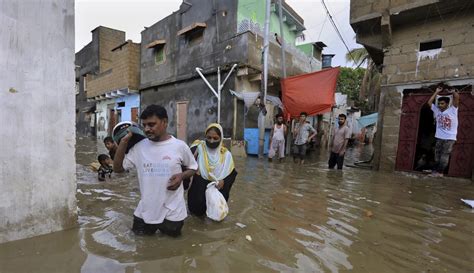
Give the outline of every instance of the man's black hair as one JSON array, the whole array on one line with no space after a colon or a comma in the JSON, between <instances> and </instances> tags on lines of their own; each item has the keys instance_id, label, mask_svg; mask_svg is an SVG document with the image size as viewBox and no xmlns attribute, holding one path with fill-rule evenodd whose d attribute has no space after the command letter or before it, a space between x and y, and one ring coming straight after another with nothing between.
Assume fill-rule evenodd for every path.
<instances>
[{"instance_id":1,"label":"man's black hair","mask_svg":"<svg viewBox=\"0 0 474 273\"><path fill-rule=\"evenodd\" d=\"M447 104L449 104L450 100L450 98L448 97L440 97L439 99L438 97L438 102L441 101L443 101Z\"/></svg>"},{"instance_id":2,"label":"man's black hair","mask_svg":"<svg viewBox=\"0 0 474 273\"><path fill-rule=\"evenodd\" d=\"M306 112L302 112L301 111L300 116L304 116L302 115L307 116L308 116Z\"/></svg>"},{"instance_id":3,"label":"man's black hair","mask_svg":"<svg viewBox=\"0 0 474 273\"><path fill-rule=\"evenodd\" d=\"M341 113L340 115L339 113L339 117L344 117L342 118L347 119L347 116L346 115Z\"/></svg>"},{"instance_id":4,"label":"man's black hair","mask_svg":"<svg viewBox=\"0 0 474 273\"><path fill-rule=\"evenodd\" d=\"M109 158L109 156L105 154L101 154L98 156L98 160L100 164L101 163L105 161L105 160Z\"/></svg>"},{"instance_id":5,"label":"man's black hair","mask_svg":"<svg viewBox=\"0 0 474 273\"><path fill-rule=\"evenodd\" d=\"M103 141L104 143L105 145L105 143L110 142L114 143L114 141L112 137L110 136L106 136L108 137L105 137Z\"/></svg>"},{"instance_id":6,"label":"man's black hair","mask_svg":"<svg viewBox=\"0 0 474 273\"><path fill-rule=\"evenodd\" d=\"M166 109L163 106L159 105L152 104L152 105L147 106L140 116L140 119L145 119L155 116L162 120L164 119L168 120L168 117Z\"/></svg>"},{"instance_id":7,"label":"man's black hair","mask_svg":"<svg viewBox=\"0 0 474 273\"><path fill-rule=\"evenodd\" d=\"M283 114L280 113L276 115L275 117L277 120L280 116L281 117L283 118Z\"/></svg>"}]
</instances>

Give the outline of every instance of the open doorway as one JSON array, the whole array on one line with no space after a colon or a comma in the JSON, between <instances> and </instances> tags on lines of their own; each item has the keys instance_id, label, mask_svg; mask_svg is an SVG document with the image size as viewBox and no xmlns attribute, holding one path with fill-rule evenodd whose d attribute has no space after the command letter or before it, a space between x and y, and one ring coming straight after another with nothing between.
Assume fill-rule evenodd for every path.
<instances>
[{"instance_id":1,"label":"open doorway","mask_svg":"<svg viewBox=\"0 0 474 273\"><path fill-rule=\"evenodd\" d=\"M417 171L429 170L433 168L434 164L434 149L436 140L435 139L436 126L432 110L430 108L427 104L423 104L422 108L420 112L419 119L417 141L415 157L414 164L414 170Z\"/></svg>"},{"instance_id":2,"label":"open doorway","mask_svg":"<svg viewBox=\"0 0 474 273\"><path fill-rule=\"evenodd\" d=\"M433 166L436 125L434 121L433 113L430 108L426 103L438 84L418 89L405 89L403 92L399 131L396 165L395 169L399 171L419 171L431 169ZM449 163L445 174L449 176L471 178L473 174L474 166L474 93L472 85L450 85L455 87L458 91L460 96L460 103L458 113L458 118L457 139L453 147L450 157ZM442 96L450 94L439 94Z\"/></svg>"}]
</instances>

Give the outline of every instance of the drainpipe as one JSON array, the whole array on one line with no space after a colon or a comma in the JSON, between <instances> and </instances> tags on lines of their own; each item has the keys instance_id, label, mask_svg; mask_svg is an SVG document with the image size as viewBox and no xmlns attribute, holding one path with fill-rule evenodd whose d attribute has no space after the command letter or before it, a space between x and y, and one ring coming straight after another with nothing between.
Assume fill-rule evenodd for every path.
<instances>
[{"instance_id":1,"label":"drainpipe","mask_svg":"<svg viewBox=\"0 0 474 273\"><path fill-rule=\"evenodd\" d=\"M265 126L264 122L265 122L266 109L265 108L267 92L268 68L268 61L269 39L270 16L271 4L271 0L266 0L265 22L264 29L264 36L263 59L263 73L262 86L263 86L261 94L261 110L259 114L258 120L259 132L259 158L263 158L264 152L264 146Z\"/></svg>"},{"instance_id":2,"label":"drainpipe","mask_svg":"<svg viewBox=\"0 0 474 273\"><path fill-rule=\"evenodd\" d=\"M286 78L286 66L285 47L285 42L283 30L283 24L282 5L282 0L279 0L279 22L280 28L281 46L282 65L282 72L283 78Z\"/></svg>"}]
</instances>

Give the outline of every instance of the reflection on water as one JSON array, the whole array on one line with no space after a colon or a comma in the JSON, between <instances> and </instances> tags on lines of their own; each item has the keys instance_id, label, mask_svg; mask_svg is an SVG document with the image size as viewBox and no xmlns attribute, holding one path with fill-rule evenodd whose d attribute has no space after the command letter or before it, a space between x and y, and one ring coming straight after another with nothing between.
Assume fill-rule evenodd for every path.
<instances>
[{"instance_id":1,"label":"reflection on water","mask_svg":"<svg viewBox=\"0 0 474 273\"><path fill-rule=\"evenodd\" d=\"M97 150L105 152L102 144L86 139L79 139L77 145L77 167L79 219L80 228L0 245L0 272L470 272L474 271L474 211L460 204L459 198L474 198L474 187L470 181L451 179L433 179L403 174L385 174L357 168L345 168L343 172L326 169L325 152L317 155L305 166L293 165L289 160L282 164L260 161L256 158L236 159L239 175L232 191L229 205L230 213L223 223L218 223L190 216L186 221L181 238L172 238L160 235L149 237L137 237L130 231L133 211L139 199L138 183L135 173L112 177L112 181L98 182L96 174L87 165L96 158ZM353 148L348 155L348 165L354 158L363 160L371 157L368 148ZM245 240L247 235L251 235L252 241Z\"/></svg>"}]
</instances>

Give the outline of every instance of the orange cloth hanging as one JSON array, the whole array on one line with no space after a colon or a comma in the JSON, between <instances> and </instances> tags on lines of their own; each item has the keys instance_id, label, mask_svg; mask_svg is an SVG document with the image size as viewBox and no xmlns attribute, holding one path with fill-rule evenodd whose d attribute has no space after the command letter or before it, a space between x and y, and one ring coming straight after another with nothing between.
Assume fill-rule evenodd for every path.
<instances>
[{"instance_id":1,"label":"orange cloth hanging","mask_svg":"<svg viewBox=\"0 0 474 273\"><path fill-rule=\"evenodd\" d=\"M336 67L306 74L291 77L281 80L282 94L285 116L298 117L301 112L307 112L309 116L330 112L332 107L335 103L335 92L339 71L339 67Z\"/></svg>"}]
</instances>

